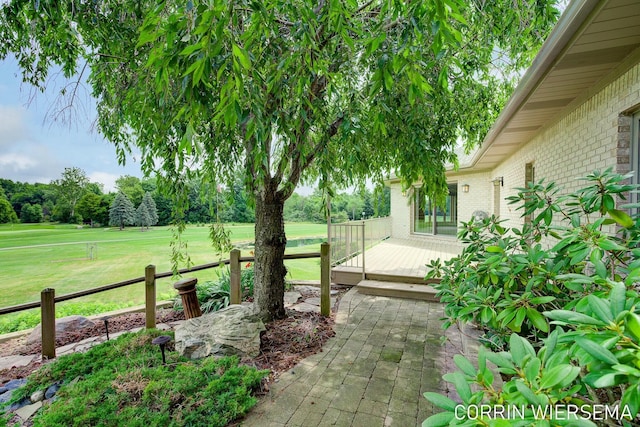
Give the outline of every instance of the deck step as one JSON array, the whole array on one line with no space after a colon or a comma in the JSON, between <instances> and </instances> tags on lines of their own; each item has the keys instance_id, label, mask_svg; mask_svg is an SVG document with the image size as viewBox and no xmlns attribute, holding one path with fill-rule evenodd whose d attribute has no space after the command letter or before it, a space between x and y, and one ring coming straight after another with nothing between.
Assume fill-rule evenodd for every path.
<instances>
[{"instance_id":1,"label":"deck step","mask_svg":"<svg viewBox=\"0 0 640 427\"><path fill-rule=\"evenodd\" d=\"M372 295L422 300L429 301L438 302L439 300L436 296L437 291L431 286L424 284L417 284L397 283L373 280L363 280L358 283L357 288L360 293Z\"/></svg>"}]
</instances>

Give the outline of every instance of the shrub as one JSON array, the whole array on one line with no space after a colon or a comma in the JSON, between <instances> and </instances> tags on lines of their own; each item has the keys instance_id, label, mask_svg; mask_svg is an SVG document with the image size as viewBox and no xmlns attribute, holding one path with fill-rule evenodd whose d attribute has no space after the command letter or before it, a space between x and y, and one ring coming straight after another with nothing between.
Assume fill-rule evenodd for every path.
<instances>
[{"instance_id":1,"label":"shrub","mask_svg":"<svg viewBox=\"0 0 640 427\"><path fill-rule=\"evenodd\" d=\"M598 405L619 403L620 416L636 417L639 409L640 395L640 318L637 308L640 302L636 283L640 275L640 252L637 248L640 234L640 220L616 208L616 200L622 200L638 186L623 183L628 177L607 171L593 173L585 178L589 185L574 193L561 197L555 184L540 183L519 189L519 194L508 200L533 219L522 228L506 228L494 217L482 221L465 223L459 237L468 244L460 256L444 263L437 261L430 265L429 278L442 277L441 283L436 285L447 316L445 328L456 322L475 322L486 331L484 342L499 352L480 351L477 369L461 355L454 360L461 371L445 375L445 380L453 383L462 400L462 409L474 408L478 405L555 405L571 403L585 406L587 415ZM498 421L490 422L487 416L456 416L454 402L437 394L427 393L425 397L446 411L427 419L424 425L501 425ZM494 362L505 381L502 389L495 388L493 373L486 367L486 360ZM522 420L523 425L530 425L540 415L530 410ZM579 420L582 425L591 425L588 420ZM566 415L561 412L556 417L556 421ZM479 390L472 394L470 384Z\"/></svg>"}]
</instances>

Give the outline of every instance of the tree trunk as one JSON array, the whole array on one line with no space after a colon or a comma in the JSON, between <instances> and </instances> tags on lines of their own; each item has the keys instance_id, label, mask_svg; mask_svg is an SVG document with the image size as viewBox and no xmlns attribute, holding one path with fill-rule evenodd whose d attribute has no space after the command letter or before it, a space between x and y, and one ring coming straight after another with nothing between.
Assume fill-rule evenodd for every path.
<instances>
[{"instance_id":1,"label":"tree trunk","mask_svg":"<svg viewBox=\"0 0 640 427\"><path fill-rule=\"evenodd\" d=\"M255 261L254 273L255 277L254 296L254 305L258 315L265 321L285 318L284 299L285 276L287 271L283 260L286 244L286 239L283 216L284 200L280 200L275 194L265 191L256 195L256 203L255 214L256 218L255 229Z\"/></svg>"}]
</instances>

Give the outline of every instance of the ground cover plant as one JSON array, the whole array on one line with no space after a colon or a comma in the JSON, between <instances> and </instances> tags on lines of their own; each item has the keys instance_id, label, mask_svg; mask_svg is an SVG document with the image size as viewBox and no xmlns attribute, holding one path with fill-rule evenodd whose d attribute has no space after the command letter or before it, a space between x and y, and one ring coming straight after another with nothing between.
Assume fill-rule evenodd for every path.
<instances>
[{"instance_id":1,"label":"ground cover plant","mask_svg":"<svg viewBox=\"0 0 640 427\"><path fill-rule=\"evenodd\" d=\"M627 184L629 177L607 171L588 174L585 188L564 196L555 184L541 182L522 189L508 200L532 219L521 228L507 228L495 217L463 224L459 237L468 244L460 256L444 263L434 261L427 277L443 279L437 288L447 316L445 328L459 322L474 322L485 331L484 342L492 351L481 347L476 365L460 355L454 359L459 371L442 377L454 386L462 402L457 402L436 393L426 393L425 397L445 411L425 420L424 426L452 425L638 425L637 416L640 408L640 321L638 283L640 276L640 219L636 213L630 214L621 208L637 209L637 205L624 205L626 198L639 186ZM500 388L487 361L495 365L503 380ZM496 409L512 409L498 416Z\"/></svg>"},{"instance_id":2,"label":"ground cover plant","mask_svg":"<svg viewBox=\"0 0 640 427\"><path fill-rule=\"evenodd\" d=\"M200 425L223 426L246 413L257 402L252 393L259 385L268 372L240 364L237 357L207 358L197 361L192 361L179 357L176 352L167 351L167 362L164 366L158 346L151 344L153 338L168 332L164 331L149 330L133 334L126 334L95 347L86 352L63 356L44 366L29 377L27 384L15 392L13 402L26 398L36 391L45 389L55 383L62 384L55 400L45 406L33 420L35 426L48 426L65 425L86 426L109 425L115 426L184 425Z\"/></svg>"}]
</instances>

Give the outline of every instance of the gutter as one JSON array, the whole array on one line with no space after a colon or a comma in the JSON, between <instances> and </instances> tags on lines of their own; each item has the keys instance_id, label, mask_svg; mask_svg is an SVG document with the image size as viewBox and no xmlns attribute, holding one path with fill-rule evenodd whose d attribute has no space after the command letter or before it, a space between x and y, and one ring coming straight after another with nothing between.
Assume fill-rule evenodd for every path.
<instances>
[{"instance_id":1,"label":"gutter","mask_svg":"<svg viewBox=\"0 0 640 427\"><path fill-rule=\"evenodd\" d=\"M474 154L469 164L459 166L458 170L472 168L484 155L498 136L502 133L514 116L523 106L555 65L559 62L565 52L572 43L595 10L604 6L607 1L597 0L573 0L567 7L524 75L506 105L485 137L480 147Z\"/></svg>"}]
</instances>

